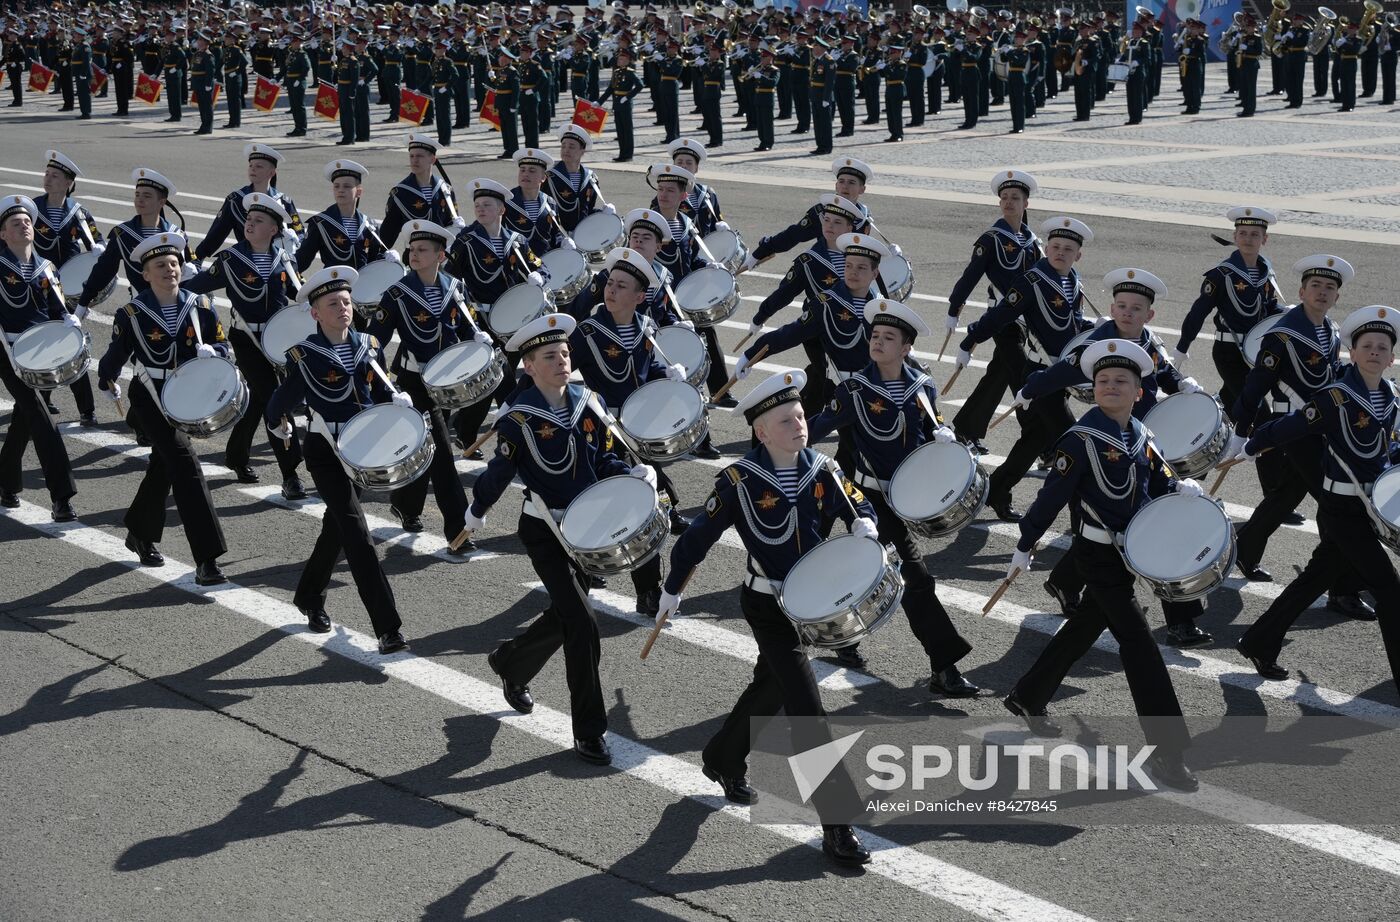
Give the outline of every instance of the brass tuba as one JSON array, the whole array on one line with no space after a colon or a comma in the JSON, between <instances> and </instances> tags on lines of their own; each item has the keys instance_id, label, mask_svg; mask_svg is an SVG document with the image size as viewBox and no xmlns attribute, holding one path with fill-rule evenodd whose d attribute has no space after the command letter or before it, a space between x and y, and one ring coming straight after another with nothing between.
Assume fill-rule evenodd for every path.
<instances>
[{"instance_id":1,"label":"brass tuba","mask_svg":"<svg viewBox=\"0 0 1400 922\"><path fill-rule=\"evenodd\" d=\"M1290 0L1272 0L1272 11L1265 25L1262 35L1263 44L1270 54L1276 57L1281 57L1283 52L1283 44L1279 35L1284 18L1290 7Z\"/></svg>"},{"instance_id":2,"label":"brass tuba","mask_svg":"<svg viewBox=\"0 0 1400 922\"><path fill-rule=\"evenodd\" d=\"M1359 24L1358 37L1363 45L1369 43L1375 32L1375 21L1383 11L1383 4L1377 0L1365 0L1364 8L1365 12Z\"/></svg>"},{"instance_id":3,"label":"brass tuba","mask_svg":"<svg viewBox=\"0 0 1400 922\"><path fill-rule=\"evenodd\" d=\"M1318 8L1318 19L1310 37L1306 50L1309 55L1317 55L1330 45L1333 37L1338 16L1334 11L1324 5Z\"/></svg>"}]
</instances>

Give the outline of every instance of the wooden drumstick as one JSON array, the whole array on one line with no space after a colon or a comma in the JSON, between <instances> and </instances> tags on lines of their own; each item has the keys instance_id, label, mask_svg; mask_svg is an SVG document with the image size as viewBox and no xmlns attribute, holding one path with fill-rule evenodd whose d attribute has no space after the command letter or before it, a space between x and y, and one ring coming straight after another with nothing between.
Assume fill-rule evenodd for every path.
<instances>
[{"instance_id":1,"label":"wooden drumstick","mask_svg":"<svg viewBox=\"0 0 1400 922\"><path fill-rule=\"evenodd\" d=\"M642 649L640 655L641 660L645 661L669 618L667 614L663 613L659 616ZM692 569L683 580L677 593L678 597L682 595L696 571Z\"/></svg>"},{"instance_id":2,"label":"wooden drumstick","mask_svg":"<svg viewBox=\"0 0 1400 922\"><path fill-rule=\"evenodd\" d=\"M1243 458L1237 458L1223 462L1215 467L1219 472L1207 495L1214 496L1231 469L1235 466L1247 460ZM1262 454L1270 449L1266 447L1258 454Z\"/></svg>"},{"instance_id":3,"label":"wooden drumstick","mask_svg":"<svg viewBox=\"0 0 1400 922\"><path fill-rule=\"evenodd\" d=\"M472 533L471 529L464 527L459 533L449 544L449 549L455 551L467 540L469 539Z\"/></svg>"},{"instance_id":4,"label":"wooden drumstick","mask_svg":"<svg viewBox=\"0 0 1400 922\"><path fill-rule=\"evenodd\" d=\"M996 590L982 609L982 616L987 616L1010 587L1015 579L1022 571L1018 566L1012 570L1002 581Z\"/></svg>"},{"instance_id":5,"label":"wooden drumstick","mask_svg":"<svg viewBox=\"0 0 1400 922\"><path fill-rule=\"evenodd\" d=\"M948 345L956 328L948 330L942 343L938 357L938 361L942 361Z\"/></svg>"},{"instance_id":6,"label":"wooden drumstick","mask_svg":"<svg viewBox=\"0 0 1400 922\"><path fill-rule=\"evenodd\" d=\"M961 373L966 366L958 366L948 380L942 389L942 395L946 397L958 379Z\"/></svg>"},{"instance_id":7,"label":"wooden drumstick","mask_svg":"<svg viewBox=\"0 0 1400 922\"><path fill-rule=\"evenodd\" d=\"M741 352L745 344L755 335L753 332L749 332L744 336L734 348L735 353Z\"/></svg>"},{"instance_id":8,"label":"wooden drumstick","mask_svg":"<svg viewBox=\"0 0 1400 922\"><path fill-rule=\"evenodd\" d=\"M726 383L714 394L710 398L710 403L715 403L727 393L738 380L737 375L732 375ZM749 363L748 367L752 367L768 353L768 348L765 344L755 355Z\"/></svg>"},{"instance_id":9,"label":"wooden drumstick","mask_svg":"<svg viewBox=\"0 0 1400 922\"><path fill-rule=\"evenodd\" d=\"M480 437L464 450L463 455L464 459L470 459L470 456L478 450L494 435L496 430L492 427L482 434Z\"/></svg>"},{"instance_id":10,"label":"wooden drumstick","mask_svg":"<svg viewBox=\"0 0 1400 922\"><path fill-rule=\"evenodd\" d=\"M1005 411L997 416L991 423L988 428L989 432L997 427L1002 422L1014 413L1016 409L1016 405L1014 404Z\"/></svg>"}]
</instances>

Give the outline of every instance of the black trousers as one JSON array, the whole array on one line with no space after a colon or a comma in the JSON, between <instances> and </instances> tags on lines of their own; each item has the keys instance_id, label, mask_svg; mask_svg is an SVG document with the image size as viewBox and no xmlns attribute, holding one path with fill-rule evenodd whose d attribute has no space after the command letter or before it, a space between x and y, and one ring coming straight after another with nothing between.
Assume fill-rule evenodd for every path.
<instances>
[{"instance_id":1,"label":"black trousers","mask_svg":"<svg viewBox=\"0 0 1400 922\"><path fill-rule=\"evenodd\" d=\"M960 437L980 440L986 437L988 426L1003 395L1013 386L1018 387L1024 378L1025 350L1025 333L1019 324L1008 324L993 336L994 350L988 365L972 392L954 417L953 426Z\"/></svg>"},{"instance_id":2,"label":"black trousers","mask_svg":"<svg viewBox=\"0 0 1400 922\"><path fill-rule=\"evenodd\" d=\"M1241 114L1252 115L1256 112L1257 93L1258 65L1257 61L1246 61L1237 74L1236 83L1241 103Z\"/></svg>"},{"instance_id":3,"label":"black trousers","mask_svg":"<svg viewBox=\"0 0 1400 922\"><path fill-rule=\"evenodd\" d=\"M1223 382L1219 394L1222 406L1228 410L1234 406L1242 390L1249 370L1240 347L1231 342L1215 341L1212 347L1212 356ZM1284 480L1284 461L1282 456L1274 451L1259 456L1255 464L1261 488L1266 495L1281 487Z\"/></svg>"},{"instance_id":4,"label":"black trousers","mask_svg":"<svg viewBox=\"0 0 1400 922\"><path fill-rule=\"evenodd\" d=\"M472 405L457 411L452 418L452 423L458 438L464 447L468 446L476 440L493 401L499 406L503 406L516 387L516 371L519 361L519 354L507 353L505 372L502 382L492 394Z\"/></svg>"},{"instance_id":5,"label":"black trousers","mask_svg":"<svg viewBox=\"0 0 1400 922\"><path fill-rule=\"evenodd\" d=\"M246 331L236 328L228 335L238 365L250 390L249 408L230 433L226 449L226 462L229 467L239 467L249 463L253 438L258 429L266 430L263 424L264 411L272 394L280 384L279 374L260 347ZM300 445L294 438L287 447L282 440L268 432L267 437L284 481L296 474L296 470L302 459Z\"/></svg>"},{"instance_id":6,"label":"black trousers","mask_svg":"<svg viewBox=\"0 0 1400 922\"><path fill-rule=\"evenodd\" d=\"M374 547L360 502L360 488L349 479L333 448L322 434L309 433L304 446L307 468L326 507L321 530L300 577L293 602L302 608L323 608L333 571L343 551L362 602L368 612L376 637L400 630L401 622L394 596Z\"/></svg>"},{"instance_id":7,"label":"black trousers","mask_svg":"<svg viewBox=\"0 0 1400 922\"><path fill-rule=\"evenodd\" d=\"M450 541L458 535L465 526L467 503L466 493L455 467L455 455L451 443L447 418L428 394L419 373L400 369L397 378L398 387L412 397L415 408L429 414L430 434L435 446L434 458L426 472L408 484L391 492L391 505L407 518L421 515L430 484L444 521L445 538Z\"/></svg>"},{"instance_id":8,"label":"black trousers","mask_svg":"<svg viewBox=\"0 0 1400 922\"><path fill-rule=\"evenodd\" d=\"M1329 90L1329 75L1330 49L1326 48L1313 57L1313 96L1325 96Z\"/></svg>"},{"instance_id":9,"label":"black trousers","mask_svg":"<svg viewBox=\"0 0 1400 922\"><path fill-rule=\"evenodd\" d=\"M711 395L726 384L728 379L728 367L725 361L725 356L719 342L715 328L711 327L697 328L705 343L710 363L706 378L706 385Z\"/></svg>"},{"instance_id":10,"label":"black trousers","mask_svg":"<svg viewBox=\"0 0 1400 922\"><path fill-rule=\"evenodd\" d=\"M1056 563L1049 575L1049 581L1072 595L1081 594L1086 584L1078 551L1082 539L1076 538L1069 548ZM1160 600L1166 623L1169 627L1179 627L1193 624L1196 618L1205 612L1202 601L1185 602ZM1081 520L1075 508L1070 509L1071 532L1077 535Z\"/></svg>"},{"instance_id":11,"label":"black trousers","mask_svg":"<svg viewBox=\"0 0 1400 922\"><path fill-rule=\"evenodd\" d=\"M0 349L0 376L14 401L14 407L0 452L0 489L16 493L22 491L22 464L26 448L32 439L52 502L69 499L77 492L67 452L53 416L49 413L41 394L23 383L16 374L10 362L8 352Z\"/></svg>"},{"instance_id":12,"label":"black trousers","mask_svg":"<svg viewBox=\"0 0 1400 922\"><path fill-rule=\"evenodd\" d=\"M1319 531L1323 535L1303 571L1283 591L1241 638L1241 646L1255 656L1272 660L1279 655L1285 635L1303 611L1340 576L1354 569L1377 601L1377 617L1393 680L1400 681L1400 579L1389 555L1375 534L1361 499L1323 492L1318 511Z\"/></svg>"},{"instance_id":13,"label":"black trousers","mask_svg":"<svg viewBox=\"0 0 1400 922\"><path fill-rule=\"evenodd\" d=\"M602 693L599 669L601 646L596 617L582 599L587 590L584 577L546 523L533 516L521 514L518 533L534 569L549 595L550 604L522 634L502 644L496 655L496 669L510 682L528 684L563 646L574 737L582 740L601 736L607 729L607 716ZM659 555L630 574L639 594L660 584L661 565Z\"/></svg>"},{"instance_id":14,"label":"black trousers","mask_svg":"<svg viewBox=\"0 0 1400 922\"><path fill-rule=\"evenodd\" d=\"M960 78L960 96L962 100L964 111L964 126L973 126L977 124L980 112L980 76L977 67L964 65L961 69Z\"/></svg>"},{"instance_id":15,"label":"black trousers","mask_svg":"<svg viewBox=\"0 0 1400 922\"><path fill-rule=\"evenodd\" d=\"M173 427L162 412L156 398L141 380L132 380L128 395L133 413L150 443L151 451L146 471L124 519L124 524L134 537L154 543L160 542L165 527L167 498L173 492L176 506L194 559L198 563L215 560L228 550L214 506L211 493L203 475L200 460L188 435Z\"/></svg>"},{"instance_id":16,"label":"black trousers","mask_svg":"<svg viewBox=\"0 0 1400 922\"><path fill-rule=\"evenodd\" d=\"M1021 433L1004 461L991 475L988 503L1000 505L1011 500L1013 489L1025 476L1038 457L1050 447L1075 421L1068 408L1063 390L1034 399L1027 411L1017 415L1022 426Z\"/></svg>"}]
</instances>

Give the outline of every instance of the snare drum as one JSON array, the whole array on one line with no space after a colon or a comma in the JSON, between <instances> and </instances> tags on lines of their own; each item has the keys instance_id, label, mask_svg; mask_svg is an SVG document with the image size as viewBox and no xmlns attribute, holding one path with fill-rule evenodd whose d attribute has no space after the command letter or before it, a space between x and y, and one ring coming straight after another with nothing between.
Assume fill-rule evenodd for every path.
<instances>
[{"instance_id":1,"label":"snare drum","mask_svg":"<svg viewBox=\"0 0 1400 922\"><path fill-rule=\"evenodd\" d=\"M505 356L491 347L474 341L455 343L442 350L422 367L421 376L426 390L436 405L446 410L454 410L474 404L492 394L504 379Z\"/></svg>"},{"instance_id":2,"label":"snare drum","mask_svg":"<svg viewBox=\"0 0 1400 922\"><path fill-rule=\"evenodd\" d=\"M301 303L287 306L280 310L269 319L261 334L261 347L271 362L279 368L285 367L287 352L316 332L317 326L310 313L309 305Z\"/></svg>"},{"instance_id":3,"label":"snare drum","mask_svg":"<svg viewBox=\"0 0 1400 922\"><path fill-rule=\"evenodd\" d=\"M1216 398L1202 392L1190 394L1178 394L1167 397L1151 409L1142 422L1151 431L1155 444L1178 478L1197 478L1208 472L1219 460L1229 440L1230 430L1223 411Z\"/></svg>"},{"instance_id":4,"label":"snare drum","mask_svg":"<svg viewBox=\"0 0 1400 922\"><path fill-rule=\"evenodd\" d=\"M572 236L581 253L592 268L597 269L603 265L609 252L614 248L622 245L626 238L625 226L622 218L615 214L599 211L585 217L576 227Z\"/></svg>"},{"instance_id":5,"label":"snare drum","mask_svg":"<svg viewBox=\"0 0 1400 922\"><path fill-rule=\"evenodd\" d=\"M360 269L357 277L351 288L351 298L354 308L363 314L378 308L384 293L394 284L403 278L406 273L405 268L399 263L385 257L367 264L364 268Z\"/></svg>"},{"instance_id":6,"label":"snare drum","mask_svg":"<svg viewBox=\"0 0 1400 922\"><path fill-rule=\"evenodd\" d=\"M160 395L162 411L174 427L194 438L208 438L233 426L246 413L250 398L249 391L241 373L231 361L218 356L193 358L182 364L166 377Z\"/></svg>"},{"instance_id":7,"label":"snare drum","mask_svg":"<svg viewBox=\"0 0 1400 922\"><path fill-rule=\"evenodd\" d=\"M912 291L914 284L914 275L911 263L904 256L892 254L890 258L881 260L879 272L889 298L901 302L905 301Z\"/></svg>"},{"instance_id":8,"label":"snare drum","mask_svg":"<svg viewBox=\"0 0 1400 922\"><path fill-rule=\"evenodd\" d=\"M1134 515L1122 537L1122 556L1127 567L1147 582L1153 594L1167 601L1187 601L1202 598L1223 582L1236 559L1236 545L1232 526L1221 505L1211 498L1169 494L1148 502Z\"/></svg>"},{"instance_id":9,"label":"snare drum","mask_svg":"<svg viewBox=\"0 0 1400 922\"><path fill-rule=\"evenodd\" d=\"M20 380L31 388L49 390L69 385L87 373L91 364L88 334L76 327L71 327L62 321L49 321L32 326L17 338L10 348L15 373Z\"/></svg>"},{"instance_id":10,"label":"snare drum","mask_svg":"<svg viewBox=\"0 0 1400 922\"><path fill-rule=\"evenodd\" d=\"M687 454L700 444L708 433L708 422L705 413L705 402L698 389L686 381L656 380L643 385L626 398L620 410L619 422L625 432L636 441L639 454L647 461L660 462L671 460Z\"/></svg>"},{"instance_id":11,"label":"snare drum","mask_svg":"<svg viewBox=\"0 0 1400 922\"><path fill-rule=\"evenodd\" d=\"M658 554L669 530L668 520L659 505L655 489L641 479L626 474L603 479L584 489L569 505L560 524L560 532L574 559L586 573L606 577L629 571L645 563Z\"/></svg>"},{"instance_id":12,"label":"snare drum","mask_svg":"<svg viewBox=\"0 0 1400 922\"><path fill-rule=\"evenodd\" d=\"M713 327L728 319L737 311L740 301L739 291L734 276L720 266L711 265L697 269L685 277L675 289L675 298L685 317L700 327Z\"/></svg>"},{"instance_id":13,"label":"snare drum","mask_svg":"<svg viewBox=\"0 0 1400 922\"><path fill-rule=\"evenodd\" d=\"M1106 68L1107 80L1110 82L1123 82L1127 80L1129 75L1130 69L1129 64L1122 62L1109 63Z\"/></svg>"},{"instance_id":14,"label":"snare drum","mask_svg":"<svg viewBox=\"0 0 1400 922\"><path fill-rule=\"evenodd\" d=\"M703 238L704 245L717 262L732 274L738 273L749 255L749 251L742 237L736 230L715 230Z\"/></svg>"},{"instance_id":15,"label":"snare drum","mask_svg":"<svg viewBox=\"0 0 1400 922\"><path fill-rule=\"evenodd\" d=\"M886 497L892 509L914 533L926 538L936 538L957 532L975 519L985 503L989 489L989 476L963 444L931 442L921 446L907 456L899 465L889 483Z\"/></svg>"},{"instance_id":16,"label":"snare drum","mask_svg":"<svg viewBox=\"0 0 1400 922\"><path fill-rule=\"evenodd\" d=\"M1246 335L1242 345L1242 349L1245 361L1249 367L1253 368L1264 338L1284 317L1284 313L1280 313L1254 324Z\"/></svg>"},{"instance_id":17,"label":"snare drum","mask_svg":"<svg viewBox=\"0 0 1400 922\"><path fill-rule=\"evenodd\" d=\"M883 546L877 540L846 534L827 540L806 553L789 572L777 594L778 603L804 643L821 648L840 648L859 642L885 622L898 606L904 591L904 580Z\"/></svg>"},{"instance_id":18,"label":"snare drum","mask_svg":"<svg viewBox=\"0 0 1400 922\"><path fill-rule=\"evenodd\" d=\"M342 426L335 445L338 457L349 478L358 485L368 489L391 490L414 480L425 472L433 460L435 447L425 415L412 407L403 407L391 403L376 405L362 410Z\"/></svg>"},{"instance_id":19,"label":"snare drum","mask_svg":"<svg viewBox=\"0 0 1400 922\"><path fill-rule=\"evenodd\" d=\"M1009 81L1010 65L1008 61L1000 57L994 57L992 64L992 73L998 80Z\"/></svg>"},{"instance_id":20,"label":"snare drum","mask_svg":"<svg viewBox=\"0 0 1400 922\"><path fill-rule=\"evenodd\" d=\"M64 295L65 302L71 309L76 307L84 287L102 255L97 252L90 251L73 255L59 270L59 282ZM117 276L115 273L112 278L89 306L94 309L104 303L113 293L117 284Z\"/></svg>"},{"instance_id":21,"label":"snare drum","mask_svg":"<svg viewBox=\"0 0 1400 922\"><path fill-rule=\"evenodd\" d=\"M1400 467L1391 467L1377 478L1372 487L1370 498L1373 526L1380 540L1394 552L1400 553Z\"/></svg>"},{"instance_id":22,"label":"snare drum","mask_svg":"<svg viewBox=\"0 0 1400 922\"><path fill-rule=\"evenodd\" d=\"M710 361L704 339L694 331L679 325L672 325L658 330L654 336L658 352L663 353L667 362L682 365L686 373L686 381L698 390L704 386L710 366Z\"/></svg>"},{"instance_id":23,"label":"snare drum","mask_svg":"<svg viewBox=\"0 0 1400 922\"><path fill-rule=\"evenodd\" d=\"M487 324L500 340L504 341L526 324L546 314L553 312L554 308L545 290L534 284L527 282L509 287L492 305L491 309L485 316Z\"/></svg>"},{"instance_id":24,"label":"snare drum","mask_svg":"<svg viewBox=\"0 0 1400 922\"><path fill-rule=\"evenodd\" d=\"M1070 340L1059 355L1058 360L1063 361L1072 355L1087 342L1095 333L1100 326L1096 324L1095 326L1078 334ZM1075 400L1088 404L1094 404L1092 380L1071 386L1065 389ZM1105 320L1100 323L1112 322Z\"/></svg>"},{"instance_id":25,"label":"snare drum","mask_svg":"<svg viewBox=\"0 0 1400 922\"><path fill-rule=\"evenodd\" d=\"M569 304L590 285L592 274L586 259L577 251L559 247L546 253L542 259L543 266L548 274L545 288L553 297L554 302L558 304Z\"/></svg>"}]
</instances>

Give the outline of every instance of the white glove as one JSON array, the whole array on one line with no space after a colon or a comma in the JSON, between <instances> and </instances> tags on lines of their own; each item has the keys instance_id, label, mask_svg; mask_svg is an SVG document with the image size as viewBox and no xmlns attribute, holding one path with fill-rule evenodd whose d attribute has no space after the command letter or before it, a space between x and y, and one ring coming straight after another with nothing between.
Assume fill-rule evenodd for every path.
<instances>
[{"instance_id":1,"label":"white glove","mask_svg":"<svg viewBox=\"0 0 1400 922\"><path fill-rule=\"evenodd\" d=\"M1194 497L1199 497L1203 495L1204 491L1200 483L1193 479L1187 478L1175 481L1175 492L1185 496Z\"/></svg>"},{"instance_id":2,"label":"white glove","mask_svg":"<svg viewBox=\"0 0 1400 922\"><path fill-rule=\"evenodd\" d=\"M678 615L681 598L680 594L674 594L663 591L661 594L657 619L664 617L668 619L673 619Z\"/></svg>"},{"instance_id":3,"label":"white glove","mask_svg":"<svg viewBox=\"0 0 1400 922\"><path fill-rule=\"evenodd\" d=\"M901 247L897 244L891 244L891 252L897 257L902 257L902 251Z\"/></svg>"},{"instance_id":4,"label":"white glove","mask_svg":"<svg viewBox=\"0 0 1400 922\"><path fill-rule=\"evenodd\" d=\"M401 390L396 392L392 396L392 402L395 406L408 407L413 407L412 396Z\"/></svg>"},{"instance_id":5,"label":"white glove","mask_svg":"<svg viewBox=\"0 0 1400 922\"><path fill-rule=\"evenodd\" d=\"M65 313L64 320L65 325L74 328L81 329L81 320L77 315L70 313Z\"/></svg>"},{"instance_id":6,"label":"white glove","mask_svg":"<svg viewBox=\"0 0 1400 922\"><path fill-rule=\"evenodd\" d=\"M763 329L763 323L755 321L749 325L748 334L751 337L759 335Z\"/></svg>"},{"instance_id":7,"label":"white glove","mask_svg":"<svg viewBox=\"0 0 1400 922\"><path fill-rule=\"evenodd\" d=\"M467 223L464 218L459 215L451 221L451 226L458 230L464 229L467 227Z\"/></svg>"},{"instance_id":8,"label":"white glove","mask_svg":"<svg viewBox=\"0 0 1400 922\"><path fill-rule=\"evenodd\" d=\"M934 440L939 443L951 443L956 441L956 436L954 430L946 425L936 427L933 433Z\"/></svg>"},{"instance_id":9,"label":"white glove","mask_svg":"<svg viewBox=\"0 0 1400 922\"><path fill-rule=\"evenodd\" d=\"M489 333L481 329L477 329L473 335L473 339L475 342L488 347L493 345L493 340Z\"/></svg>"},{"instance_id":10,"label":"white glove","mask_svg":"<svg viewBox=\"0 0 1400 922\"><path fill-rule=\"evenodd\" d=\"M734 376L738 380L744 380L748 375L750 370L749 365L750 360L747 355L741 354L736 362Z\"/></svg>"},{"instance_id":11,"label":"white glove","mask_svg":"<svg viewBox=\"0 0 1400 922\"><path fill-rule=\"evenodd\" d=\"M392 249L387 249L383 257L396 264L402 265L402 260L398 252Z\"/></svg>"},{"instance_id":12,"label":"white glove","mask_svg":"<svg viewBox=\"0 0 1400 922\"><path fill-rule=\"evenodd\" d=\"M541 274L537 271L532 271L527 277L527 281L531 284L541 288L545 288L545 280Z\"/></svg>"},{"instance_id":13,"label":"white glove","mask_svg":"<svg viewBox=\"0 0 1400 922\"><path fill-rule=\"evenodd\" d=\"M746 257L740 268L741 273L752 269L757 266L758 262L757 258L750 252Z\"/></svg>"},{"instance_id":14,"label":"white glove","mask_svg":"<svg viewBox=\"0 0 1400 922\"><path fill-rule=\"evenodd\" d=\"M727 222L719 221L715 226L715 230L726 231L730 231L731 229Z\"/></svg>"},{"instance_id":15,"label":"white glove","mask_svg":"<svg viewBox=\"0 0 1400 922\"><path fill-rule=\"evenodd\" d=\"M269 427L269 431L278 438L284 441L290 440L293 435L293 427L288 419L283 418L277 427Z\"/></svg>"},{"instance_id":16,"label":"white glove","mask_svg":"<svg viewBox=\"0 0 1400 922\"><path fill-rule=\"evenodd\" d=\"M604 203L602 207L602 211L610 215L616 215L616 209L614 205L610 203Z\"/></svg>"},{"instance_id":17,"label":"white glove","mask_svg":"<svg viewBox=\"0 0 1400 922\"><path fill-rule=\"evenodd\" d=\"M1248 441L1247 437L1232 433L1226 448L1221 457L1221 462L1238 458L1244 455L1244 450Z\"/></svg>"},{"instance_id":18,"label":"white glove","mask_svg":"<svg viewBox=\"0 0 1400 922\"><path fill-rule=\"evenodd\" d=\"M196 356L200 358L213 358L217 353L213 347L204 343L200 343L196 345Z\"/></svg>"},{"instance_id":19,"label":"white glove","mask_svg":"<svg viewBox=\"0 0 1400 922\"><path fill-rule=\"evenodd\" d=\"M695 331L696 327L693 321L687 319L677 320L675 325L691 331Z\"/></svg>"},{"instance_id":20,"label":"white glove","mask_svg":"<svg viewBox=\"0 0 1400 922\"><path fill-rule=\"evenodd\" d=\"M578 247L574 240L568 236L563 239L562 248L573 251L577 251Z\"/></svg>"},{"instance_id":21,"label":"white glove","mask_svg":"<svg viewBox=\"0 0 1400 922\"><path fill-rule=\"evenodd\" d=\"M1014 571L1029 572L1032 566L1033 560L1033 553L1017 549L1013 554L1011 561L1008 567L1008 579Z\"/></svg>"},{"instance_id":22,"label":"white glove","mask_svg":"<svg viewBox=\"0 0 1400 922\"><path fill-rule=\"evenodd\" d=\"M1012 406L1021 409L1028 409L1032 403L1032 399L1024 395L1024 389L1016 394Z\"/></svg>"},{"instance_id":23,"label":"white glove","mask_svg":"<svg viewBox=\"0 0 1400 922\"><path fill-rule=\"evenodd\" d=\"M473 513L469 507L466 513L464 525L465 529L470 532L476 532L484 529L486 520L484 515L479 517Z\"/></svg>"},{"instance_id":24,"label":"white glove","mask_svg":"<svg viewBox=\"0 0 1400 922\"><path fill-rule=\"evenodd\" d=\"M115 403L121 399L122 393L120 386L115 380L109 384L109 389L105 392L110 400Z\"/></svg>"},{"instance_id":25,"label":"white glove","mask_svg":"<svg viewBox=\"0 0 1400 922\"><path fill-rule=\"evenodd\" d=\"M282 249L289 254L294 254L299 246L300 240L296 233L289 229L284 229L279 239Z\"/></svg>"},{"instance_id":26,"label":"white glove","mask_svg":"<svg viewBox=\"0 0 1400 922\"><path fill-rule=\"evenodd\" d=\"M956 362L956 367L960 369L969 365L972 359L972 352L960 348L957 355Z\"/></svg>"},{"instance_id":27,"label":"white glove","mask_svg":"<svg viewBox=\"0 0 1400 922\"><path fill-rule=\"evenodd\" d=\"M181 281L188 281L194 278L199 271L195 261L184 263L181 272Z\"/></svg>"},{"instance_id":28,"label":"white glove","mask_svg":"<svg viewBox=\"0 0 1400 922\"><path fill-rule=\"evenodd\" d=\"M850 533L858 537L876 539L878 531L876 522L868 517L862 516L857 518L853 521L850 529Z\"/></svg>"},{"instance_id":29,"label":"white glove","mask_svg":"<svg viewBox=\"0 0 1400 922\"><path fill-rule=\"evenodd\" d=\"M686 370L683 365L676 363L669 365L666 369L666 376L669 380L676 381L683 381L687 378Z\"/></svg>"},{"instance_id":30,"label":"white glove","mask_svg":"<svg viewBox=\"0 0 1400 922\"><path fill-rule=\"evenodd\" d=\"M95 242L92 248L92 252L101 255L106 250L105 244L101 242Z\"/></svg>"},{"instance_id":31,"label":"white glove","mask_svg":"<svg viewBox=\"0 0 1400 922\"><path fill-rule=\"evenodd\" d=\"M1179 369L1184 367L1190 358L1189 353L1183 351L1178 348L1173 348L1171 352L1171 359L1173 364Z\"/></svg>"},{"instance_id":32,"label":"white glove","mask_svg":"<svg viewBox=\"0 0 1400 922\"><path fill-rule=\"evenodd\" d=\"M958 315L949 314L945 316L944 325L946 330L950 332L954 332L958 329L959 319Z\"/></svg>"},{"instance_id":33,"label":"white glove","mask_svg":"<svg viewBox=\"0 0 1400 922\"><path fill-rule=\"evenodd\" d=\"M1185 394L1193 394L1202 392L1204 390L1194 378L1189 376L1182 379L1179 385L1179 392Z\"/></svg>"},{"instance_id":34,"label":"white glove","mask_svg":"<svg viewBox=\"0 0 1400 922\"><path fill-rule=\"evenodd\" d=\"M876 69L877 71L885 69L886 65L886 61L881 61L877 63Z\"/></svg>"},{"instance_id":35,"label":"white glove","mask_svg":"<svg viewBox=\"0 0 1400 922\"><path fill-rule=\"evenodd\" d=\"M629 472L631 476L644 480L647 483L654 489L657 487L657 476L655 470L649 465L643 464L639 464L632 467Z\"/></svg>"}]
</instances>

